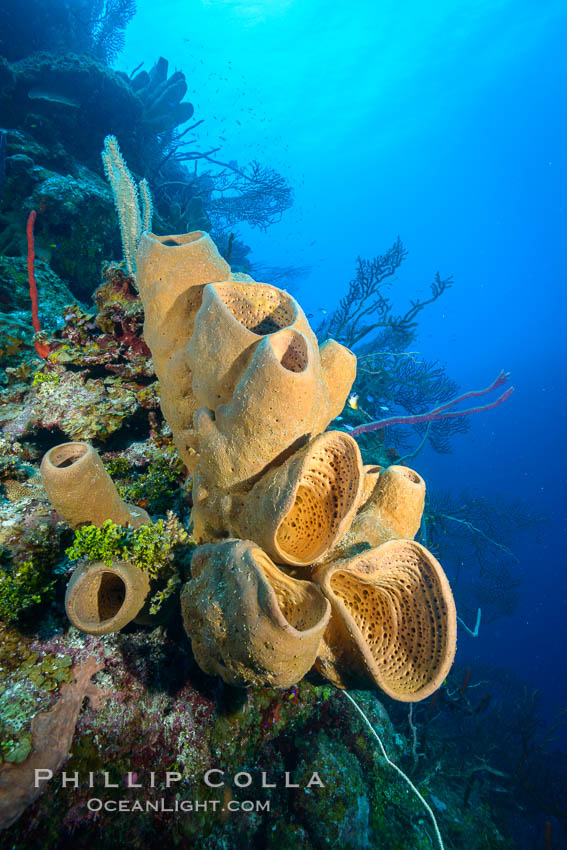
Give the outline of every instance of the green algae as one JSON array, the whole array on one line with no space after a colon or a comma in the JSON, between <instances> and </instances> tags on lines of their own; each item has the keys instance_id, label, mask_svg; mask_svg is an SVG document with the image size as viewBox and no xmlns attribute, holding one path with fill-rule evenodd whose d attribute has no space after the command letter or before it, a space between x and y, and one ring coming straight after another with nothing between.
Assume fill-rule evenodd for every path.
<instances>
[{"instance_id":1,"label":"green algae","mask_svg":"<svg viewBox=\"0 0 567 850\"><path fill-rule=\"evenodd\" d=\"M119 526L107 519L100 528L91 525L82 527L76 530L72 545L66 550L66 554L71 561L82 559L89 561L101 561L110 567L115 560L127 561L148 573L150 578L159 583L151 600L149 611L152 615L158 613L165 601L171 598L180 585L181 577L180 573L195 543L174 514L170 512L167 519L135 528Z\"/></svg>"},{"instance_id":2,"label":"green algae","mask_svg":"<svg viewBox=\"0 0 567 850\"><path fill-rule=\"evenodd\" d=\"M23 613L28 609L52 598L57 579L52 578L49 570L39 568L33 561L29 560L13 565L7 569L0 568L0 620L10 624L18 621Z\"/></svg>"},{"instance_id":3,"label":"green algae","mask_svg":"<svg viewBox=\"0 0 567 850\"><path fill-rule=\"evenodd\" d=\"M53 372L46 372L39 370L34 372L32 380L32 386L34 387L40 384L45 383L53 383L58 384L60 381L60 377L57 373Z\"/></svg>"},{"instance_id":4,"label":"green algae","mask_svg":"<svg viewBox=\"0 0 567 850\"><path fill-rule=\"evenodd\" d=\"M178 494L180 482L187 473L182 460L177 455L170 451L169 455L158 455L151 463L146 472L136 474L130 483L118 485L119 494L126 501L141 504L151 513L158 514L166 512ZM115 464L113 469L118 470L123 478L131 472L131 468L125 469L123 465ZM109 474L113 474L109 468Z\"/></svg>"},{"instance_id":5,"label":"green algae","mask_svg":"<svg viewBox=\"0 0 567 850\"><path fill-rule=\"evenodd\" d=\"M57 563L60 554L60 533L56 523L49 517L38 511L28 516L23 515L18 521L5 525L0 534L0 622L13 623L37 614L36 608L53 599L57 584L62 573Z\"/></svg>"}]
</instances>

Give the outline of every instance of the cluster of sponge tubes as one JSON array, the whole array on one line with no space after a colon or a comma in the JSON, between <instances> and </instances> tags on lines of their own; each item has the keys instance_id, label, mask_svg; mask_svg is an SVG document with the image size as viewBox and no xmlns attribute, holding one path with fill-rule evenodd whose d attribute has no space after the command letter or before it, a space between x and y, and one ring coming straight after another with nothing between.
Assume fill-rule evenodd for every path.
<instances>
[{"instance_id":1,"label":"cluster of sponge tubes","mask_svg":"<svg viewBox=\"0 0 567 850\"><path fill-rule=\"evenodd\" d=\"M342 410L356 374L356 355L332 340L319 345L300 306L287 292L242 275L233 275L206 233L161 237L145 232L136 255L137 281L145 312L144 336L151 351L160 385L160 403L179 452L193 475L193 533L198 543L191 564L191 577L181 592L183 620L199 666L232 684L286 687L296 683L313 667L339 687L377 686L399 701L423 700L441 684L452 663L456 646L456 611L447 578L434 556L414 540L424 507L425 485L419 474L405 467L363 467L358 445L348 433L324 430ZM102 578L83 566L86 604L93 627L100 631L116 630L116 614L101 587ZM92 611L94 598L106 600L107 621ZM77 625L77 603L68 591L68 614Z\"/></svg>"}]
</instances>

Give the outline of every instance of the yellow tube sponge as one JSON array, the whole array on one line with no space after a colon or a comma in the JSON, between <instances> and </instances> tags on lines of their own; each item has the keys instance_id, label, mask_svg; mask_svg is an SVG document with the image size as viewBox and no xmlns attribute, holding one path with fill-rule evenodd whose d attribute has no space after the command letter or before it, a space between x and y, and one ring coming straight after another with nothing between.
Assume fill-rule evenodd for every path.
<instances>
[{"instance_id":1,"label":"yellow tube sponge","mask_svg":"<svg viewBox=\"0 0 567 850\"><path fill-rule=\"evenodd\" d=\"M329 398L329 409L323 413L327 419L327 423L339 416L343 409L355 379L357 359L355 354L347 348L334 340L330 339L323 343L319 350L322 371L324 380L327 387ZM328 425L323 425L319 430L323 430Z\"/></svg>"},{"instance_id":2,"label":"yellow tube sponge","mask_svg":"<svg viewBox=\"0 0 567 850\"><path fill-rule=\"evenodd\" d=\"M229 402L240 379L250 364L256 345L263 337L286 328L302 332L311 344L314 350L318 350L317 341L303 312L293 297L286 292L268 284L260 283L226 282L208 285L204 288L202 303L196 315L193 335L187 347L187 359L193 375L193 391L199 403L214 411L219 404Z\"/></svg>"},{"instance_id":3,"label":"yellow tube sponge","mask_svg":"<svg viewBox=\"0 0 567 850\"><path fill-rule=\"evenodd\" d=\"M319 568L313 576L331 603L333 613L316 664L318 670L339 687L376 685L393 698L405 702L422 700L433 693L443 682L452 664L456 649L456 611L449 583L440 565L431 553L418 543L408 540L392 540L352 558L332 562Z\"/></svg>"},{"instance_id":4,"label":"yellow tube sponge","mask_svg":"<svg viewBox=\"0 0 567 850\"><path fill-rule=\"evenodd\" d=\"M383 468L383 467L373 464L365 464L363 468L364 477L360 503L358 508L359 512L367 503L375 488Z\"/></svg>"},{"instance_id":5,"label":"yellow tube sponge","mask_svg":"<svg viewBox=\"0 0 567 850\"><path fill-rule=\"evenodd\" d=\"M314 663L330 614L330 605L316 586L310 582L295 580L283 573L257 545L250 541L228 540L217 544L207 544L196 549L191 564L192 579L184 586L181 596L183 619L197 663L208 674L221 676L228 684L244 686L249 685L286 688L300 681Z\"/></svg>"},{"instance_id":6,"label":"yellow tube sponge","mask_svg":"<svg viewBox=\"0 0 567 850\"><path fill-rule=\"evenodd\" d=\"M373 510L380 523L391 530L396 537L413 538L419 529L423 512L425 499L425 483L422 477L415 471L405 466L394 465L389 467L381 473L373 492L365 506L365 510Z\"/></svg>"},{"instance_id":7,"label":"yellow tube sponge","mask_svg":"<svg viewBox=\"0 0 567 850\"><path fill-rule=\"evenodd\" d=\"M318 367L318 357L306 336L294 330L285 329L261 339L256 346L250 363L238 384L229 403L219 405L214 412L202 406L195 415L195 428L198 434L201 457L198 474L208 485L226 491L233 487L245 485L249 480L259 475L283 453L308 440L320 415L320 408L327 394Z\"/></svg>"},{"instance_id":8,"label":"yellow tube sponge","mask_svg":"<svg viewBox=\"0 0 567 850\"><path fill-rule=\"evenodd\" d=\"M137 282L145 312L144 337L152 353L156 374L160 382L160 405L164 416L171 428L178 451L189 468L193 470L197 464L196 438L193 431L193 416L199 405L192 393L192 375L186 358L186 348L193 332L195 316L201 304L203 288L208 283L226 280L230 273L230 268L220 255L214 243L206 233L197 231L189 234L159 237L150 233L143 233L136 256Z\"/></svg>"},{"instance_id":9,"label":"yellow tube sponge","mask_svg":"<svg viewBox=\"0 0 567 850\"><path fill-rule=\"evenodd\" d=\"M48 451L43 457L40 468L43 483L50 502L61 517L73 528L83 524L90 524L101 527L108 518L118 525L137 527L150 522L148 514L141 508L127 504L121 499L112 480L106 471L100 457L93 447L83 442L71 442L56 446Z\"/></svg>"},{"instance_id":10,"label":"yellow tube sponge","mask_svg":"<svg viewBox=\"0 0 567 850\"><path fill-rule=\"evenodd\" d=\"M65 600L66 613L72 623L83 632L97 635L117 632L136 618L143 607L150 590L150 581L147 573L131 563L120 561L114 562L111 566L99 561L84 564L76 568L72 575L67 588Z\"/></svg>"},{"instance_id":11,"label":"yellow tube sponge","mask_svg":"<svg viewBox=\"0 0 567 850\"><path fill-rule=\"evenodd\" d=\"M320 435L278 467L269 470L240 501L234 500L232 529L240 536L256 540L276 562L299 566L309 565L323 557L349 527L359 502L363 477L360 451L354 439L342 432L332 431Z\"/></svg>"},{"instance_id":12,"label":"yellow tube sponge","mask_svg":"<svg viewBox=\"0 0 567 850\"><path fill-rule=\"evenodd\" d=\"M357 551L362 543L374 548L389 540L397 538L413 538L419 529L425 501L425 483L419 474L408 467L395 465L381 471L379 467L369 467L365 474L365 480L359 509L348 531L330 554L330 558L344 557Z\"/></svg>"}]
</instances>

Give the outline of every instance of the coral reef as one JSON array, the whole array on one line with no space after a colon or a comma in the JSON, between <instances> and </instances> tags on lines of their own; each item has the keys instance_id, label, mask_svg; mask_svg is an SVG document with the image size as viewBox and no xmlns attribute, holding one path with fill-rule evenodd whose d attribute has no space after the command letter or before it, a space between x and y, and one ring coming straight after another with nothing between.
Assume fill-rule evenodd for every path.
<instances>
[{"instance_id":1,"label":"coral reef","mask_svg":"<svg viewBox=\"0 0 567 850\"><path fill-rule=\"evenodd\" d=\"M355 357L335 340L319 346L299 305L285 291L236 276L221 283L207 283L227 269L208 236L199 233L159 238L144 232L136 256L137 281L144 306L144 332L160 381L160 406L182 457L194 472L191 520L196 543L214 546L194 555L194 572L183 594L184 623L202 669L219 673L231 683L287 686L300 680L319 656L318 669L338 684L348 677L349 651L337 651L332 639L322 640L330 608L315 585L279 569L274 563L312 570L307 574L332 601L333 617L329 632L355 635L371 681L401 699L421 699L437 687L453 659L457 626L451 592L438 563L422 546L408 543L420 527L426 485L415 472L401 467L364 470L357 444L349 434L324 430L343 407L355 374ZM139 572L149 563L130 561L117 525L140 526L151 522L144 509L124 503L93 446L75 441L52 447L43 457L41 471L46 492L53 507L69 526L95 526L91 533L79 528L75 558L85 543L89 554L73 575L65 597L70 621L87 633L102 634L118 630L138 616L150 593L148 577ZM371 582L364 590L384 608L387 586L396 587L404 627L379 658L384 669L407 665L405 690L375 668L376 656L364 645L369 635L390 633L371 606L358 609L356 629L351 622L353 610L340 605L332 582L346 573L348 582ZM241 639L234 638L238 607L247 610L247 589L265 600L249 609ZM25 434L31 423L26 406L5 427L6 434ZM124 205L123 233L140 218L134 192ZM57 372L47 371L38 382L38 394L61 379ZM179 584L179 576L169 575L160 599L169 598ZM49 349L48 364L56 363L63 347L56 344ZM369 559L343 557L354 549L370 550ZM250 542L228 546L218 542L229 535ZM210 356L210 339L222 340L215 357ZM423 654L416 652L412 642L417 630ZM211 613L202 614L204 599L211 600ZM117 171L128 172L118 152ZM99 544L109 547L103 556L96 554ZM81 316L75 312L75 325L81 326ZM104 329L104 316L96 321Z\"/></svg>"},{"instance_id":2,"label":"coral reef","mask_svg":"<svg viewBox=\"0 0 567 850\"><path fill-rule=\"evenodd\" d=\"M40 392L54 405L47 429L38 415L23 433L12 434L8 424L0 441L0 476L20 498L0 504L1 540L7 559L33 559L46 565L45 580L56 584L26 611L35 611L33 637L2 637L11 659L0 664L9 674L10 712L0 703L4 756L25 761L31 749L31 718L56 706L61 684L69 679L71 667L93 656L106 670L96 675L98 685L116 695L95 713L88 707L79 716L66 771L95 776L94 787L62 788L56 777L48 784L49 793L39 797L4 835L11 844L51 848L95 841L103 848L129 841L133 846L156 847L159 830L167 827L177 842L207 841L211 848L251 846L288 847L290 839L307 850L341 839L346 846L430 847L419 802L411 800L370 741L338 690L313 684L314 672L292 688L267 688L233 689L199 673L177 614L176 591L185 580L184 598L194 591L194 620L203 615L204 584L212 578L211 605L219 589L210 563L198 576L199 558L231 544L226 541L195 548L178 521L154 519L172 506L186 519L191 491L184 486L185 472L159 408L159 392L141 335L142 308L129 280L111 266L96 296L98 313L68 307L64 325L49 337L51 352L46 362L28 361L7 373L6 392L22 402ZM135 527L81 525L74 533L50 511L42 486L35 483L40 456L60 439L77 399L62 393L72 369L80 385L107 386L117 375L132 391L135 404L125 422L144 424L143 430L110 430L104 411L94 420L90 407L79 411L75 423L85 422L122 499L137 503L153 514L153 524ZM167 626L139 627L101 636L82 635L62 620L63 586L69 574L68 560L109 564L123 560L147 570L156 607L165 594ZM444 835L471 848L505 847L486 807L461 817L462 794L448 797L442 771L432 770L419 787L435 809ZM293 641L310 635L285 602L306 585L309 597L323 599L310 577L293 575L286 567L272 565L267 574L282 579L277 589L249 567L264 592L263 608ZM86 801L95 796L110 803L125 798L174 807L176 799L218 800L237 809L231 814L211 811L135 814L119 821L106 811L93 818ZM385 709L371 694L355 694L392 756L411 764L411 744L394 732ZM239 808L252 794L233 780L242 769L249 769L258 797L273 804L269 816ZM365 509L382 473L375 466L361 470L356 509ZM211 768L221 770L225 784L219 790L206 787L202 775ZM236 625L243 625L241 594L235 592L230 600ZM325 788L305 788L311 774L319 769ZM167 789L163 778L169 769L183 778ZM262 773L267 773L275 788L261 789ZM104 788L103 770L119 788ZM147 787L151 770L157 772L156 788ZM143 788L128 787L128 776ZM285 772L295 787L285 787ZM271 659L264 675L274 673ZM261 563L266 567L270 559L262 553ZM355 442L340 433L345 445Z\"/></svg>"},{"instance_id":3,"label":"coral reef","mask_svg":"<svg viewBox=\"0 0 567 850\"><path fill-rule=\"evenodd\" d=\"M564 789L551 781L529 694L511 687L507 704L490 674L448 674L455 642L453 601L435 557L448 542L482 540L495 552L504 552L490 523L471 507L423 505L424 483L404 462L404 423L383 423L401 408L422 441L442 450L466 419L422 420L459 393L442 369L408 351L420 310L446 292L451 280L435 276L431 297L398 316L382 290L406 255L400 241L374 261L360 260L346 299L316 338L297 302L274 284L282 270L256 274L234 227L241 221L262 229L279 219L292 200L291 188L269 165L225 163L176 128L193 113L183 72L169 73L166 59L128 77L108 68L133 6L128 0L86 4L52 2L48 18L35 0L9 22L10 0L0 14L0 99L0 192L0 365L0 778L0 813L10 810L1 846L54 849L78 846L162 848L164 833L177 846L321 850L327 846L429 849L434 844L428 815L433 809L449 845L481 850L509 847L498 829L524 808L553 822L554 840L564 812ZM101 260L122 255L112 192L102 178L99 148L108 132L119 135L135 184L146 175L154 191L156 228L177 237L143 236L146 253L137 268L107 264L99 287ZM99 454L97 481L114 482L111 499L95 517L92 487L85 484L59 514L49 502L37 467L64 441L92 443L84 452ZM461 585L462 613L480 601L490 617L510 608L512 575L483 560L484 586ZM26 264L25 224L33 209L40 334L33 335ZM371 691L352 692L386 749L379 750L340 690L321 683L317 666L338 686L382 687L384 706ZM79 772L78 788L63 788L56 775L42 797L29 784L37 760L54 771ZM94 797L113 805L126 798L132 814L123 818L87 807ZM390 766L394 757L422 794L414 798ZM349 431L379 420L381 430L359 434L362 455ZM357 357L340 343L358 346L359 372L351 403L341 412L355 379ZM80 710L84 694L114 697ZM132 255L142 230L141 212L127 251ZM187 801L209 806L187 813L174 807ZM157 286L166 253L171 267L163 287ZM212 789L203 778L211 768L223 783ZM245 808L256 796L271 811ZM190 509L198 544L187 531ZM280 285L288 288L293 270L286 269ZM39 362L36 343L50 352ZM439 686L430 701L412 705ZM324 785L309 785L317 771ZM506 817L498 800L510 800Z\"/></svg>"},{"instance_id":4,"label":"coral reef","mask_svg":"<svg viewBox=\"0 0 567 850\"><path fill-rule=\"evenodd\" d=\"M35 636L5 638L14 648L8 683L10 704L0 701L3 761L29 767L36 748L31 721L53 709L74 664L107 662L98 684L119 694L109 705L80 714L67 770L99 771L113 761L112 778L118 782L132 770L173 770L182 777L177 791L213 801L215 792L201 781L211 764L233 775L249 762L259 779L267 762L285 776L294 765L294 784L272 792L281 812L269 825L256 813L175 819L172 831L180 842L208 836L212 846L288 846L289 835L308 850L339 840L347 846L401 845L428 846L417 803L410 828L401 814L409 805L348 712L339 691L315 685L321 670L337 685L379 686L401 703L424 698L439 685L452 661L455 623L451 597L436 559L412 539L422 523L424 483L407 467L364 466L355 440L343 431L325 430L341 412L356 375L356 357L336 340L319 344L301 308L287 292L231 271L206 233L168 237L142 236L134 277L109 264L92 309L76 302L64 287L59 303L42 283L45 265L36 259L39 310L48 357L37 363L30 327L6 345L0 446L1 526L0 617ZM19 219L13 216L3 232L12 252L23 250L17 235L31 207L37 208L36 251L50 238L48 217L62 198L82 198L60 214L86 222L86 174L57 183L66 152L11 133L9 144L26 144L33 156L46 157L41 192L28 182L29 202ZM29 840L47 848L92 833L93 823L85 803L91 796L119 799L98 780L94 789L76 788L72 804L58 791L34 802L7 834L12 842ZM65 507L38 476L39 458L56 456L63 439L66 454L76 442L93 441L82 456L102 455L88 481L114 482L111 502L96 516L93 505L102 502L91 485L78 486L89 498L74 498ZM356 695L392 755L401 754L402 738L394 736L385 711L373 697ZM377 648L376 611L392 606L403 625L394 641ZM438 812L443 826L456 840L474 833L475 821L459 826L455 808ZM37 176L36 162L20 161L12 146L7 189L15 202L16 171ZM7 257L7 275L21 274L20 312L29 316L26 271L20 259ZM110 191L97 181L92 203L112 219ZM221 793L225 804L245 801L245 789L229 780ZM149 820L141 820L135 841L149 848L156 838ZM108 815L100 815L95 829L100 846L111 846ZM306 787L318 764L325 770L325 789ZM426 647L418 654L412 627L424 634ZM152 515L152 522L132 528L132 509L138 518ZM185 531L190 506L197 542ZM487 817L486 840L500 846ZM82 458L74 458L56 471L73 471ZM226 687L204 677L199 668L228 682ZM166 73L164 90L183 88ZM174 792L158 779L159 790L172 802ZM235 258L239 247L231 236L226 251ZM62 616L67 581L66 606L72 627ZM428 779L421 788L433 806ZM129 826L122 826L119 837L128 841ZM367 612L357 601L372 596ZM368 459L387 465L381 452ZM387 675L397 666L408 676ZM195 475L187 479L184 459Z\"/></svg>"},{"instance_id":5,"label":"coral reef","mask_svg":"<svg viewBox=\"0 0 567 850\"><path fill-rule=\"evenodd\" d=\"M100 266L105 257L118 255L118 242L111 193L102 176L59 145L55 145L49 134L47 138L36 138L37 130L13 129L10 123L6 136L6 175L0 219L0 248L6 256L2 259L8 274L18 274L18 255L25 253L25 220L32 209L37 210L35 238L37 258L48 265L37 264L40 314L46 309L48 299L53 300L63 284L56 279L61 278L74 293L63 304L69 304L76 298L86 301L100 281ZM47 265L52 273L42 290L42 280L48 273ZM9 269L13 263L15 271Z\"/></svg>"}]
</instances>

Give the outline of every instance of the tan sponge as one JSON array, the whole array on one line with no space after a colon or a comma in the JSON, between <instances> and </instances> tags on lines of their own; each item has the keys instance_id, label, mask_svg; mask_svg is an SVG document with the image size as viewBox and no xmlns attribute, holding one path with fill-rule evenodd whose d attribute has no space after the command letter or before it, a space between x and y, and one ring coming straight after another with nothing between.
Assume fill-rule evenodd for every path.
<instances>
[{"instance_id":1,"label":"tan sponge","mask_svg":"<svg viewBox=\"0 0 567 850\"><path fill-rule=\"evenodd\" d=\"M198 458L196 447L197 443L193 428L193 416L199 405L192 392L192 374L186 358L186 347L193 332L195 317L201 304L203 288L208 283L225 280L230 272L230 268L220 255L214 243L206 233L197 231L193 233L160 237L147 232L142 235L136 257L137 274L136 279L145 313L144 338L151 351L156 374L160 383L160 404L162 412L172 431L178 451L191 471L195 468Z\"/></svg>"},{"instance_id":2,"label":"tan sponge","mask_svg":"<svg viewBox=\"0 0 567 850\"><path fill-rule=\"evenodd\" d=\"M83 524L90 524L101 527L105 520L110 520L118 525L130 525L134 527L149 523L150 519L146 511L139 507L126 504L120 497L112 480L106 471L99 455L91 445L81 442L69 442L54 447L45 454L41 463L40 469L45 490L52 505L64 520L73 528Z\"/></svg>"},{"instance_id":3,"label":"tan sponge","mask_svg":"<svg viewBox=\"0 0 567 850\"><path fill-rule=\"evenodd\" d=\"M362 461L356 441L347 434L337 431L329 431L314 438L307 446L290 457L285 463L270 470L258 482L240 503L235 501L233 526L238 535L256 540L276 562L299 566L309 565L321 558L348 529L359 501L363 482Z\"/></svg>"},{"instance_id":4,"label":"tan sponge","mask_svg":"<svg viewBox=\"0 0 567 850\"><path fill-rule=\"evenodd\" d=\"M327 629L317 663L320 672L340 687L376 685L394 699L409 702L421 700L433 693L444 680L452 664L456 649L456 611L449 583L438 561L420 544L410 540L392 540L352 558L332 562L318 569L313 577L330 601L333 609L331 621Z\"/></svg>"},{"instance_id":5,"label":"tan sponge","mask_svg":"<svg viewBox=\"0 0 567 850\"><path fill-rule=\"evenodd\" d=\"M74 570L66 591L65 604L67 615L72 623L83 632L96 635L112 633L118 631L135 619L143 607L150 591L150 581L147 573L135 565L124 561L116 561L110 566L102 562L90 562L80 565Z\"/></svg>"},{"instance_id":6,"label":"tan sponge","mask_svg":"<svg viewBox=\"0 0 567 850\"><path fill-rule=\"evenodd\" d=\"M310 582L294 580L281 571L259 547L251 541L229 540L214 544L197 547L191 563L192 578L183 588L181 600L184 624L191 641L196 661L205 672L222 677L225 682L235 685L253 685L285 688L299 681L313 665L330 615L330 605L317 587Z\"/></svg>"}]
</instances>

